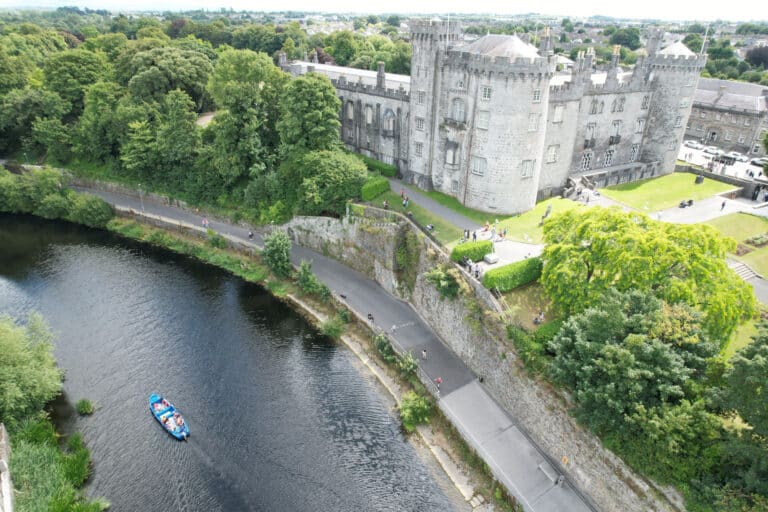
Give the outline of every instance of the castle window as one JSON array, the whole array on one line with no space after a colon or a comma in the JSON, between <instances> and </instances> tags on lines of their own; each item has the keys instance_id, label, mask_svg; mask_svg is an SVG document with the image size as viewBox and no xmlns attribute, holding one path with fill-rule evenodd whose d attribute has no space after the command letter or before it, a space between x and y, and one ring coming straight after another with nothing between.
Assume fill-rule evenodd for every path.
<instances>
[{"instance_id":1,"label":"castle window","mask_svg":"<svg viewBox=\"0 0 768 512\"><path fill-rule=\"evenodd\" d=\"M696 126L696 130L699 132L703 132L703 125L701 124L697 124Z\"/></svg>"},{"instance_id":2,"label":"castle window","mask_svg":"<svg viewBox=\"0 0 768 512\"><path fill-rule=\"evenodd\" d=\"M615 136L619 136L620 134L621 127L622 123L620 120L616 120L612 122L612 127L613 135Z\"/></svg>"},{"instance_id":3,"label":"castle window","mask_svg":"<svg viewBox=\"0 0 768 512\"><path fill-rule=\"evenodd\" d=\"M452 180L451 185L451 189L452 193L457 194L458 194L459 190L459 182L456 180Z\"/></svg>"},{"instance_id":4,"label":"castle window","mask_svg":"<svg viewBox=\"0 0 768 512\"><path fill-rule=\"evenodd\" d=\"M700 112L700 116L702 119L706 119L707 115L706 112L702 111Z\"/></svg>"},{"instance_id":5,"label":"castle window","mask_svg":"<svg viewBox=\"0 0 768 512\"><path fill-rule=\"evenodd\" d=\"M650 95L645 95L642 100L641 106L642 107L640 108L645 110L649 108Z\"/></svg>"},{"instance_id":6,"label":"castle window","mask_svg":"<svg viewBox=\"0 0 768 512\"><path fill-rule=\"evenodd\" d=\"M534 103L538 103L541 102L541 90L539 89L537 89L533 91L533 101Z\"/></svg>"},{"instance_id":7,"label":"castle window","mask_svg":"<svg viewBox=\"0 0 768 512\"><path fill-rule=\"evenodd\" d=\"M471 161L471 173L480 176L484 176L487 169L487 160L484 158L472 156Z\"/></svg>"},{"instance_id":8,"label":"castle window","mask_svg":"<svg viewBox=\"0 0 768 512\"><path fill-rule=\"evenodd\" d=\"M478 110L477 125L478 128L487 130L489 126L490 111L480 110L479 112Z\"/></svg>"},{"instance_id":9,"label":"castle window","mask_svg":"<svg viewBox=\"0 0 768 512\"><path fill-rule=\"evenodd\" d=\"M604 109L604 103L602 100L599 105L599 113L603 113Z\"/></svg>"},{"instance_id":10,"label":"castle window","mask_svg":"<svg viewBox=\"0 0 768 512\"><path fill-rule=\"evenodd\" d=\"M587 125L586 134L586 139L593 139L595 135L596 125L596 123L590 123Z\"/></svg>"},{"instance_id":11,"label":"castle window","mask_svg":"<svg viewBox=\"0 0 768 512\"><path fill-rule=\"evenodd\" d=\"M678 146L678 141L674 139L670 139L668 143L667 149L670 150L676 150Z\"/></svg>"},{"instance_id":12,"label":"castle window","mask_svg":"<svg viewBox=\"0 0 768 512\"><path fill-rule=\"evenodd\" d=\"M620 99L619 97L618 109L617 107L618 112L623 112L626 100L626 98L625 97L621 97Z\"/></svg>"},{"instance_id":13,"label":"castle window","mask_svg":"<svg viewBox=\"0 0 768 512\"><path fill-rule=\"evenodd\" d=\"M564 106L562 105L556 105L554 111L553 119L553 123L562 123L563 119Z\"/></svg>"},{"instance_id":14,"label":"castle window","mask_svg":"<svg viewBox=\"0 0 768 512\"><path fill-rule=\"evenodd\" d=\"M528 123L528 131L530 132L534 132L538 130L539 122L539 114L529 114Z\"/></svg>"},{"instance_id":15,"label":"castle window","mask_svg":"<svg viewBox=\"0 0 768 512\"><path fill-rule=\"evenodd\" d=\"M725 140L729 141L732 140L732 133L730 130L726 130L724 136Z\"/></svg>"},{"instance_id":16,"label":"castle window","mask_svg":"<svg viewBox=\"0 0 768 512\"><path fill-rule=\"evenodd\" d=\"M393 134L395 127L395 121L396 117L394 113L391 109L386 109L384 116L384 129L392 134Z\"/></svg>"},{"instance_id":17,"label":"castle window","mask_svg":"<svg viewBox=\"0 0 768 512\"><path fill-rule=\"evenodd\" d=\"M604 161L603 163L604 167L609 167L612 163L613 157L615 153L615 150L611 149L606 150L606 151L604 155Z\"/></svg>"},{"instance_id":18,"label":"castle window","mask_svg":"<svg viewBox=\"0 0 768 512\"><path fill-rule=\"evenodd\" d=\"M453 100L452 107L452 117L455 121L460 122L465 122L465 104L463 100L457 98Z\"/></svg>"},{"instance_id":19,"label":"castle window","mask_svg":"<svg viewBox=\"0 0 768 512\"><path fill-rule=\"evenodd\" d=\"M611 107L611 111L612 113L617 111L618 100L616 99L615 98L612 102Z\"/></svg>"},{"instance_id":20,"label":"castle window","mask_svg":"<svg viewBox=\"0 0 768 512\"><path fill-rule=\"evenodd\" d=\"M533 176L533 171L535 163L535 160L523 160L521 167L521 178L529 178Z\"/></svg>"},{"instance_id":21,"label":"castle window","mask_svg":"<svg viewBox=\"0 0 768 512\"><path fill-rule=\"evenodd\" d=\"M354 118L354 106L352 102L348 102L347 105L346 112L347 120L353 120Z\"/></svg>"},{"instance_id":22,"label":"castle window","mask_svg":"<svg viewBox=\"0 0 768 512\"><path fill-rule=\"evenodd\" d=\"M415 117L415 124L416 130L418 130L423 131L425 122L424 123L424 118L419 117Z\"/></svg>"},{"instance_id":23,"label":"castle window","mask_svg":"<svg viewBox=\"0 0 768 512\"><path fill-rule=\"evenodd\" d=\"M559 145L550 145L547 149L547 163L554 163L558 161L559 157Z\"/></svg>"},{"instance_id":24,"label":"castle window","mask_svg":"<svg viewBox=\"0 0 768 512\"><path fill-rule=\"evenodd\" d=\"M755 154L759 153L761 147L760 143L754 143L751 151L754 155Z\"/></svg>"},{"instance_id":25,"label":"castle window","mask_svg":"<svg viewBox=\"0 0 768 512\"><path fill-rule=\"evenodd\" d=\"M373 108L370 106L366 106L365 111L365 116L366 124L370 126L373 122Z\"/></svg>"},{"instance_id":26,"label":"castle window","mask_svg":"<svg viewBox=\"0 0 768 512\"><path fill-rule=\"evenodd\" d=\"M597 114L598 112L599 104L597 100L593 100L591 104L590 114Z\"/></svg>"},{"instance_id":27,"label":"castle window","mask_svg":"<svg viewBox=\"0 0 768 512\"><path fill-rule=\"evenodd\" d=\"M423 143L418 142L414 144L414 152L415 156L420 157L423 155Z\"/></svg>"},{"instance_id":28,"label":"castle window","mask_svg":"<svg viewBox=\"0 0 768 512\"><path fill-rule=\"evenodd\" d=\"M465 85L464 80L458 80L456 84L456 88L460 90L464 90L465 89Z\"/></svg>"},{"instance_id":29,"label":"castle window","mask_svg":"<svg viewBox=\"0 0 768 512\"><path fill-rule=\"evenodd\" d=\"M582 171L590 170L591 168L592 159L593 153L591 152L587 152L582 155L582 157L580 167Z\"/></svg>"},{"instance_id":30,"label":"castle window","mask_svg":"<svg viewBox=\"0 0 768 512\"><path fill-rule=\"evenodd\" d=\"M445 162L448 165L455 165L459 163L459 148L456 142L449 141L446 143Z\"/></svg>"},{"instance_id":31,"label":"castle window","mask_svg":"<svg viewBox=\"0 0 768 512\"><path fill-rule=\"evenodd\" d=\"M645 119L638 119L636 122L636 126L635 133L643 133L645 125Z\"/></svg>"},{"instance_id":32,"label":"castle window","mask_svg":"<svg viewBox=\"0 0 768 512\"><path fill-rule=\"evenodd\" d=\"M740 134L738 138L738 143L742 144L744 143L746 139L745 135L741 134Z\"/></svg>"},{"instance_id":33,"label":"castle window","mask_svg":"<svg viewBox=\"0 0 768 512\"><path fill-rule=\"evenodd\" d=\"M751 123L749 118L745 118L744 122L744 126L750 126Z\"/></svg>"},{"instance_id":34,"label":"castle window","mask_svg":"<svg viewBox=\"0 0 768 512\"><path fill-rule=\"evenodd\" d=\"M485 101L490 101L491 97L492 90L490 86L482 86L481 89L481 99Z\"/></svg>"},{"instance_id":35,"label":"castle window","mask_svg":"<svg viewBox=\"0 0 768 512\"><path fill-rule=\"evenodd\" d=\"M682 125L682 117L680 116L676 116L674 126L677 127L681 127Z\"/></svg>"},{"instance_id":36,"label":"castle window","mask_svg":"<svg viewBox=\"0 0 768 512\"><path fill-rule=\"evenodd\" d=\"M629 162L635 162L637 158L639 151L639 144L634 144L633 146L632 144L630 151Z\"/></svg>"},{"instance_id":37,"label":"castle window","mask_svg":"<svg viewBox=\"0 0 768 512\"><path fill-rule=\"evenodd\" d=\"M688 100L687 98L683 98L680 102L680 108L687 108L688 106Z\"/></svg>"},{"instance_id":38,"label":"castle window","mask_svg":"<svg viewBox=\"0 0 768 512\"><path fill-rule=\"evenodd\" d=\"M417 104L424 104L426 99L426 95L425 91L421 90L417 92L416 100L417 98Z\"/></svg>"}]
</instances>

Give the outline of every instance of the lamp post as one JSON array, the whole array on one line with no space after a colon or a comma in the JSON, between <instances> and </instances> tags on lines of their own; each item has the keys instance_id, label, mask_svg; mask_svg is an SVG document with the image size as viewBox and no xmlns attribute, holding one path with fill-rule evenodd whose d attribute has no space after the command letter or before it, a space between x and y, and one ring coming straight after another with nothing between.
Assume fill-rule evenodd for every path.
<instances>
[{"instance_id":1,"label":"lamp post","mask_svg":"<svg viewBox=\"0 0 768 512\"><path fill-rule=\"evenodd\" d=\"M145 211L143 200L143 196L141 187L141 183L138 184L138 185L140 197L142 213L143 212Z\"/></svg>"}]
</instances>

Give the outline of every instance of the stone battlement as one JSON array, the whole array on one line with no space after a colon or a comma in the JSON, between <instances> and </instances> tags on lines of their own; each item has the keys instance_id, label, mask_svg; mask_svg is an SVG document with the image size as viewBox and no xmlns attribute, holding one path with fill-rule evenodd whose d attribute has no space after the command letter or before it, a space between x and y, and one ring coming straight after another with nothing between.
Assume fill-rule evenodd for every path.
<instances>
[{"instance_id":1,"label":"stone battlement","mask_svg":"<svg viewBox=\"0 0 768 512\"><path fill-rule=\"evenodd\" d=\"M342 90L393 99L401 101L409 102L410 96L408 92L403 88L395 89L389 88L385 89L381 89L375 86L359 82L352 82L348 81L342 76L337 79L331 79L331 82L337 90Z\"/></svg>"},{"instance_id":2,"label":"stone battlement","mask_svg":"<svg viewBox=\"0 0 768 512\"><path fill-rule=\"evenodd\" d=\"M491 72L506 76L514 80L522 80L540 78L550 78L554 75L555 67L555 62L543 57L528 58L520 57L514 59L504 56L495 56L479 55L453 50L449 50L444 62L448 66L458 68L470 72Z\"/></svg>"}]
</instances>

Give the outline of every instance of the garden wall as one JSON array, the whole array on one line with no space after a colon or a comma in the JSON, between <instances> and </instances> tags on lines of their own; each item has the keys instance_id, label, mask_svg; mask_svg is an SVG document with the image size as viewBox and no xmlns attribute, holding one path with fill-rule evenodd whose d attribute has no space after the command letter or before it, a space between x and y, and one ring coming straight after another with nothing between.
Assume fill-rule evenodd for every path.
<instances>
[{"instance_id":1,"label":"garden wall","mask_svg":"<svg viewBox=\"0 0 768 512\"><path fill-rule=\"evenodd\" d=\"M538 381L528 374L509 343L505 342L505 329L498 317L499 305L482 285L464 273L465 280L475 292L464 295L455 300L442 299L437 289L424 278L424 272L441 264L450 264L448 255L403 217L370 208L357 208L355 214L343 220L320 218L295 218L286 226L294 241L335 258L373 278L386 289L408 300L417 312L476 375L481 376L488 392L509 413L513 420L548 456L551 464L564 474L583 493L589 496L600 511L666 511L683 510L682 498L672 489L667 489L666 498L660 489L635 473L611 452L603 448L597 438L580 427L568 413L564 395L545 382ZM401 293L404 288L397 281L397 273L393 270L397 238L409 229L419 237L418 273L411 293Z\"/></svg>"}]
</instances>

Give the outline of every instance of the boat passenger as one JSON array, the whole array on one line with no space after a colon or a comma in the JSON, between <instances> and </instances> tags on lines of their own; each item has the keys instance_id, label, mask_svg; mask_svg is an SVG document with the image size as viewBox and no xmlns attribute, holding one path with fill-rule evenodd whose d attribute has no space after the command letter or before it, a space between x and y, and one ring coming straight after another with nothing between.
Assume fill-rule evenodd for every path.
<instances>
[{"instance_id":1,"label":"boat passenger","mask_svg":"<svg viewBox=\"0 0 768 512\"><path fill-rule=\"evenodd\" d=\"M177 425L180 427L183 427L184 423L184 421L180 414L177 411L173 416Z\"/></svg>"},{"instance_id":2,"label":"boat passenger","mask_svg":"<svg viewBox=\"0 0 768 512\"><path fill-rule=\"evenodd\" d=\"M161 404L162 402L163 407L169 407L170 405L170 404L165 398L161 399Z\"/></svg>"}]
</instances>

